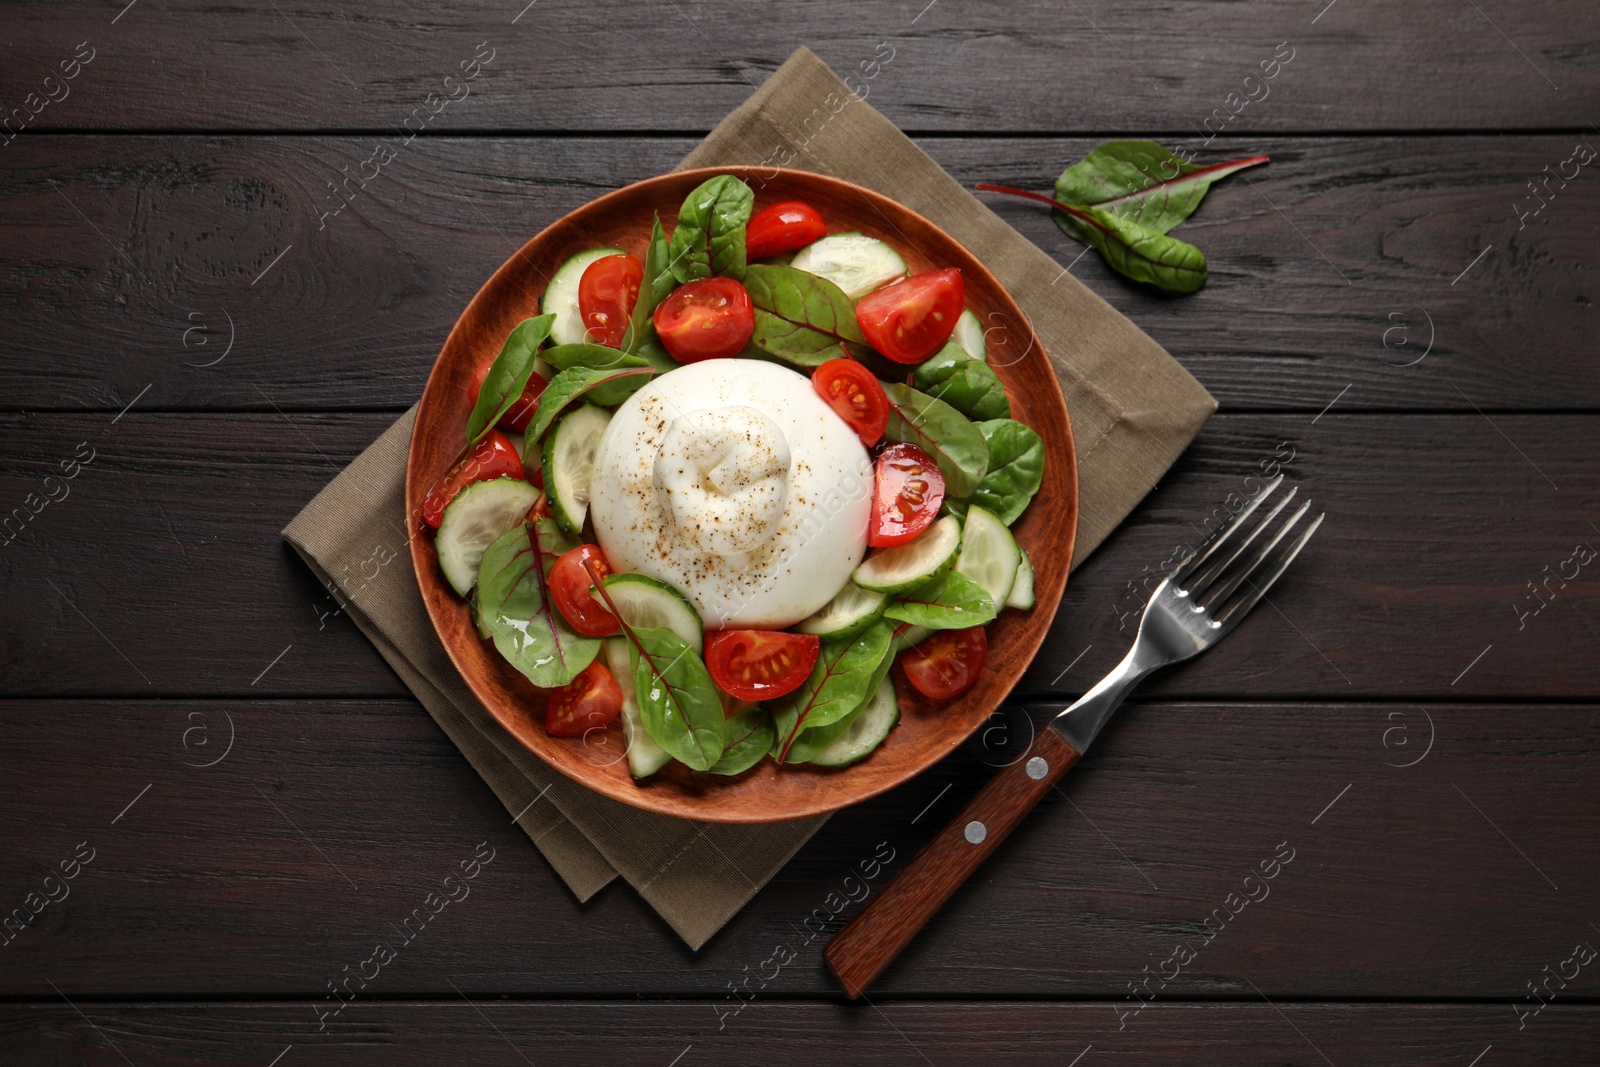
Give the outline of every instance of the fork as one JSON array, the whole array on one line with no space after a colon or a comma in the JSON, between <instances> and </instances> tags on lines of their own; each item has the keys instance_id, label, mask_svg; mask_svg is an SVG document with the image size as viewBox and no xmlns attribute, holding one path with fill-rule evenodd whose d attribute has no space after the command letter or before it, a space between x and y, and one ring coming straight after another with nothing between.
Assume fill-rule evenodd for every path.
<instances>
[{"instance_id":1,"label":"fork","mask_svg":"<svg viewBox=\"0 0 1600 1067\"><path fill-rule=\"evenodd\" d=\"M1234 537L1283 482L1281 473L1183 561L1155 590L1145 608L1134 645L1118 667L1037 733L1026 753L997 774L946 828L924 847L875 899L871 900L826 946L824 957L850 999L858 998L1050 789L1074 766L1133 688L1151 671L1190 659L1221 641L1264 596L1321 525L1321 513L1283 551L1276 551L1311 507L1305 502L1280 526L1277 521L1299 490L1292 487L1243 538Z\"/></svg>"}]
</instances>

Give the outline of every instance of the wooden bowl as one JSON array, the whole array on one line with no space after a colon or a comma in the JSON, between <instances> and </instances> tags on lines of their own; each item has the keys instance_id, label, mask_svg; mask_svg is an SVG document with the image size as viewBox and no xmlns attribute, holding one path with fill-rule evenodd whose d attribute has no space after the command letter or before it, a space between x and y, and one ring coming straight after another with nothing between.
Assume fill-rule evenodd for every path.
<instances>
[{"instance_id":1,"label":"wooden bowl","mask_svg":"<svg viewBox=\"0 0 1600 1067\"><path fill-rule=\"evenodd\" d=\"M963 271L967 303L1014 360L990 358L1009 395L1014 415L1041 435L1048 453L1043 487L1013 531L1035 565L1037 606L1030 612L1006 610L988 629L989 657L978 685L961 698L938 706L903 700L901 722L872 756L849 768L831 769L800 765L778 768L769 758L737 777L697 774L676 763L642 782L629 776L619 728L585 740L551 737L543 727L545 697L476 634L468 605L453 592L439 569L432 537L411 537L412 558L427 611L449 655L476 696L519 742L567 776L607 796L640 808L681 817L740 823L779 821L835 811L900 785L946 756L999 706L1035 655L1057 610L1072 558L1077 516L1076 467L1072 434L1059 384L1030 323L1000 283L972 254L934 224L890 199L845 181L802 171L728 167L682 171L653 178L604 195L547 227L500 267L470 302L447 339L423 392L409 452L406 488L408 515L417 516L425 494L460 451L470 407L467 390L474 368L496 356L510 328L535 314L550 271L574 254L598 246L618 246L643 255L654 211L670 230L686 193L714 174L735 173L757 190L757 209L785 199L802 199L818 208L833 232L856 230L886 241L902 253L912 272L955 266Z\"/></svg>"}]
</instances>

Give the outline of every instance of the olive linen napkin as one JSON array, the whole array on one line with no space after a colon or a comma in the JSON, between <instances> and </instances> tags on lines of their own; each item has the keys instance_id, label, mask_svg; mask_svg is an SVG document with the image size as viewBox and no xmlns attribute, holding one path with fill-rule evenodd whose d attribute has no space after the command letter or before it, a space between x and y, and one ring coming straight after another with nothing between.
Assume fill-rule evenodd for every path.
<instances>
[{"instance_id":1,"label":"olive linen napkin","mask_svg":"<svg viewBox=\"0 0 1600 1067\"><path fill-rule=\"evenodd\" d=\"M442 647L427 617L405 545L404 474L415 409L401 418L312 501L283 533L329 590L337 589L345 610L451 738L579 899L585 901L620 873L692 948L698 948L746 903L821 826L825 817L754 826L704 823L653 814L612 801L569 780L521 747L471 694ZM835 175L887 194L939 224L987 264L1023 307L1057 371L1073 423L1081 487L1077 559L1097 546L1162 476L1215 409L1214 400L1165 351L976 200L881 115L859 99L809 50L802 48L683 161L681 167L728 165L787 166ZM369 580L361 568L386 551L393 560ZM333 579L354 570L364 578L354 590Z\"/></svg>"}]
</instances>

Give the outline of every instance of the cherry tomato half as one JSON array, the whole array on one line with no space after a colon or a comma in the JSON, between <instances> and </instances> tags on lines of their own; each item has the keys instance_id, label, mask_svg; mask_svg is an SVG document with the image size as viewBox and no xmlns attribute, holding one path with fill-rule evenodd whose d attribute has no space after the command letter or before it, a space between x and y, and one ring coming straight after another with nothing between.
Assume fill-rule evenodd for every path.
<instances>
[{"instance_id":1,"label":"cherry tomato half","mask_svg":"<svg viewBox=\"0 0 1600 1067\"><path fill-rule=\"evenodd\" d=\"M819 212L812 206L801 201L787 201L770 206L755 214L746 225L746 253L748 259L753 260L775 256L796 250L826 235L826 227Z\"/></svg>"},{"instance_id":2,"label":"cherry tomato half","mask_svg":"<svg viewBox=\"0 0 1600 1067\"><path fill-rule=\"evenodd\" d=\"M592 729L603 728L617 718L622 706L621 690L611 673L597 660L584 669L572 682L549 693L546 709L546 731L554 737L581 737Z\"/></svg>"},{"instance_id":3,"label":"cherry tomato half","mask_svg":"<svg viewBox=\"0 0 1600 1067\"><path fill-rule=\"evenodd\" d=\"M579 288L579 314L593 343L614 347L621 345L643 280L643 266L638 258L631 254L617 254L602 257L592 262L581 276Z\"/></svg>"},{"instance_id":4,"label":"cherry tomato half","mask_svg":"<svg viewBox=\"0 0 1600 1067\"><path fill-rule=\"evenodd\" d=\"M881 453L876 462L874 495L868 533L868 545L875 547L896 546L910 541L928 527L936 516L945 495L945 482L936 462L923 450L914 445L901 443L890 446Z\"/></svg>"},{"instance_id":5,"label":"cherry tomato half","mask_svg":"<svg viewBox=\"0 0 1600 1067\"><path fill-rule=\"evenodd\" d=\"M820 650L820 638L814 635L767 630L731 630L706 632L705 660L713 681L725 692L739 699L757 701L780 697L797 689L811 673Z\"/></svg>"},{"instance_id":6,"label":"cherry tomato half","mask_svg":"<svg viewBox=\"0 0 1600 1067\"><path fill-rule=\"evenodd\" d=\"M667 352L679 363L734 356L745 347L754 330L753 308L746 288L733 278L715 277L691 281L675 289L655 308L652 322Z\"/></svg>"},{"instance_id":7,"label":"cherry tomato half","mask_svg":"<svg viewBox=\"0 0 1600 1067\"><path fill-rule=\"evenodd\" d=\"M918 692L931 699L942 700L953 698L969 691L978 679L986 658L987 642L984 627L956 630L938 630L901 654L900 663L907 680Z\"/></svg>"},{"instance_id":8,"label":"cherry tomato half","mask_svg":"<svg viewBox=\"0 0 1600 1067\"><path fill-rule=\"evenodd\" d=\"M524 478L524 469L515 448L505 435L497 430L490 430L486 437L436 483L426 496L422 505L422 519L430 526L437 528L442 520L444 510L461 490L472 483L503 477Z\"/></svg>"},{"instance_id":9,"label":"cherry tomato half","mask_svg":"<svg viewBox=\"0 0 1600 1067\"><path fill-rule=\"evenodd\" d=\"M852 359L840 358L826 361L813 372L812 381L814 388L830 406L856 433L866 447L871 448L882 436L887 424L889 413L888 401L881 385L871 372Z\"/></svg>"},{"instance_id":10,"label":"cherry tomato half","mask_svg":"<svg viewBox=\"0 0 1600 1067\"><path fill-rule=\"evenodd\" d=\"M855 307L858 323L871 346L890 360L905 364L918 363L930 356L947 342L964 307L964 284L959 268L949 268L917 274L895 281L863 297Z\"/></svg>"},{"instance_id":11,"label":"cherry tomato half","mask_svg":"<svg viewBox=\"0 0 1600 1067\"><path fill-rule=\"evenodd\" d=\"M584 564L590 563L602 580L613 572L601 549L591 544L582 544L559 557L550 572L549 581L552 596L561 614L574 629L587 636L604 636L616 633L620 628L618 619L590 593L595 584Z\"/></svg>"},{"instance_id":12,"label":"cherry tomato half","mask_svg":"<svg viewBox=\"0 0 1600 1067\"><path fill-rule=\"evenodd\" d=\"M536 372L531 375L520 397L496 424L498 428L508 433L523 433L536 411L538 399L548 384L548 380ZM490 360L483 363L477 370L469 387L469 400L475 405L480 395L483 384L494 362Z\"/></svg>"}]
</instances>

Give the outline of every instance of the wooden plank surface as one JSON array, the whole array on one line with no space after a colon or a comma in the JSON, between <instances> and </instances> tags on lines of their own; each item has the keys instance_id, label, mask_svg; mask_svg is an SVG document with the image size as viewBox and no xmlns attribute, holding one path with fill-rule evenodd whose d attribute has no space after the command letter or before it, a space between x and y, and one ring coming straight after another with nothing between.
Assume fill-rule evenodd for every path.
<instances>
[{"instance_id":1,"label":"wooden plank surface","mask_svg":"<svg viewBox=\"0 0 1600 1067\"><path fill-rule=\"evenodd\" d=\"M163 410L402 410L414 401L448 330L476 288L526 237L603 192L670 168L695 142L682 138L435 138L417 141L347 204L329 185L358 173L374 137L42 137L21 138L7 149L0 178L1 273L9 327L0 341L0 409L118 410L148 385L142 405ZM1537 204L1526 183L1571 158L1575 135L1239 139L1212 147L1205 160L1266 151L1274 161L1219 185L1182 233L1209 255L1213 280L1197 295L1172 299L1126 282L1058 230L1038 206L985 193L986 202L1163 344L1229 408L1320 411L1337 394L1346 410L1595 410L1600 407L1600 364L1592 358L1597 281L1587 265L1600 215L1600 182L1579 178L1558 190L1542 213L1518 220ZM989 180L1042 189L1099 139L924 139L923 146L966 186Z\"/></svg>"},{"instance_id":2,"label":"wooden plank surface","mask_svg":"<svg viewBox=\"0 0 1600 1067\"><path fill-rule=\"evenodd\" d=\"M1078 694L1120 658L1131 640L1138 610L1181 544L1193 545L1277 469L1299 484L1329 517L1313 546L1265 606L1227 642L1194 663L1148 683L1144 693L1182 699L1594 698L1600 695L1600 674L1593 653L1600 625L1600 581L1573 557L1578 543L1600 544L1592 507L1600 471L1581 444L1600 433L1596 416L1346 416L1219 414L1158 489L1070 581L1052 633L1019 689L1026 694ZM391 421L384 414L141 414L137 406L124 416L0 415L0 501L34 516L0 552L0 587L12 608L0 620L0 687L12 695L404 695L402 685L280 538L280 528ZM397 558L392 567L410 566L398 532L373 531ZM63 483L58 466L86 448L94 460ZM384 578L378 567L372 575L348 574L346 589Z\"/></svg>"},{"instance_id":3,"label":"wooden plank surface","mask_svg":"<svg viewBox=\"0 0 1600 1067\"><path fill-rule=\"evenodd\" d=\"M775 1054L817 1063L1284 1064L1590 1064L1600 1003L1591 962L1561 985L1578 945L1600 944L1588 892L1600 871L1594 770L1600 737L1600 586L1576 545L1600 545L1600 369L1593 357L1598 187L1588 172L1530 189L1596 138L1600 9L1593 4L1258 2L747 4L352 3L18 2L0 11L0 309L0 595L0 734L6 761L0 899L39 917L0 936L0 1061L23 1063L745 1063ZM1164 345L1221 400L1223 412L1112 540L1073 576L1051 637L1017 693L1035 703L914 782L832 821L701 953L691 953L625 884L578 905L490 792L278 537L283 523L415 399L446 331L482 280L528 235L604 191L667 169L804 41L958 178L1042 189L1097 142L1129 135L1199 146L1206 162L1266 151L1274 162L1218 186L1182 234L1209 254L1212 285L1176 300L1124 283L1027 203L985 201ZM1121 657L1141 602L1178 546L1190 544L1276 464L1329 515L1311 550L1239 634L1197 663L1155 681L856 1009L842 1004L820 961L822 938L853 914L852 885L879 886L972 795L1027 732ZM483 843L495 852L462 899L405 942L399 924ZM392 936L402 949L336 1017L329 984L362 969ZM337 190L383 139L400 151L336 216ZM422 121L473 58L492 54L462 96Z\"/></svg>"},{"instance_id":4,"label":"wooden plank surface","mask_svg":"<svg viewBox=\"0 0 1600 1067\"><path fill-rule=\"evenodd\" d=\"M615 129L708 130L804 42L904 128L976 131L1165 129L1187 137L1217 110L1235 112L1226 129L1261 131L1585 127L1600 83L1594 52L1600 25L1592 3L1559 0L1530 11L1501 0L1476 7L1443 0L1372 6L1268 0L1241 10L1163 0L1065 6L1043 3L929 4L924 0L865 5L838 0L783 6L701 0L679 4L563 4L478 0L441 7L423 0L382 4L293 2L221 8L196 0L118 4L34 1L7 5L4 30L11 56L0 82L0 99L17 108L31 91L62 97L30 118L37 129L395 129L419 107L437 110L426 129L452 131ZM86 41L95 56L62 91L41 82ZM464 61L490 58L471 82L460 82Z\"/></svg>"},{"instance_id":5,"label":"wooden plank surface","mask_svg":"<svg viewBox=\"0 0 1600 1067\"><path fill-rule=\"evenodd\" d=\"M451 993L450 986L532 996L723 996L783 944L796 954L769 996L833 996L819 952L824 939L956 812L1011 751L1001 730L915 781L833 820L700 954L693 953L622 883L578 906L459 754L413 701L293 701L4 701L0 713L8 754L8 803L0 818L0 899L17 908L82 841L95 853L62 899L1 947L0 996L50 999L50 983L99 995L276 996L316 999L385 943L400 957L367 992L377 997ZM1147 972L1172 977L1178 945L1196 954L1159 996L1270 998L1471 997L1514 1002L1578 941L1595 941L1585 890L1600 874L1600 855L1578 844L1600 835L1600 802L1591 785L1600 739L1600 706L1586 705L1224 704L1133 705L872 990L877 997L1095 997L1117 1004ZM496 851L461 898L404 944L399 926L483 842ZM1023 744L1028 725L1016 719L1012 743Z\"/></svg>"},{"instance_id":6,"label":"wooden plank surface","mask_svg":"<svg viewBox=\"0 0 1600 1067\"><path fill-rule=\"evenodd\" d=\"M1136 1026L1119 1032L1107 1006L1085 1004L902 1002L852 1006L757 1001L719 1031L716 1017L701 1003L501 1002L491 993L475 991L447 999L400 1004L364 1004L355 1020L321 1033L304 1007L267 1003L80 1004L82 1016L65 1003L0 1008L0 1052L20 1062L125 1067L126 1061L158 1067L203 1063L243 1067L279 1063L434 1065L444 1063L614 1064L624 1061L695 1067L710 1064L742 1065L766 1057L795 1057L808 1064L882 1064L888 1067L998 1062L1059 1067L1086 1053L1138 1065L1277 1067L1372 1062L1373 1049L1413 1067L1463 1067L1485 1052L1504 1061L1587 1067L1597 1015L1595 1007L1551 1004L1520 1033L1511 1012L1499 1005L1265 1004L1171 1004L1148 1007Z\"/></svg>"}]
</instances>

